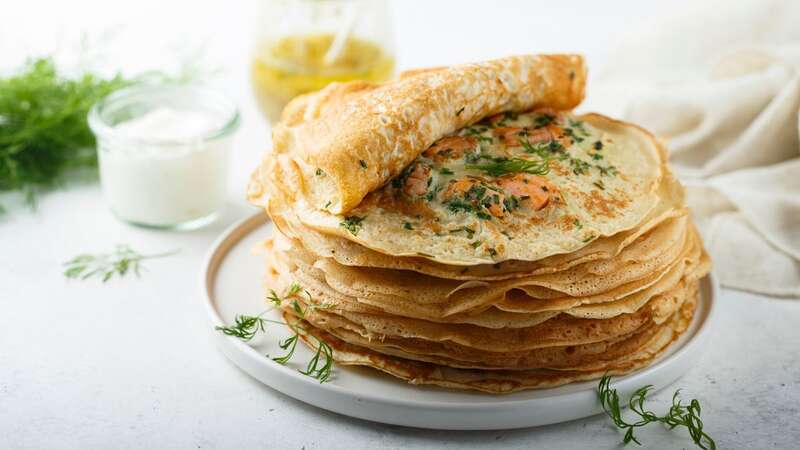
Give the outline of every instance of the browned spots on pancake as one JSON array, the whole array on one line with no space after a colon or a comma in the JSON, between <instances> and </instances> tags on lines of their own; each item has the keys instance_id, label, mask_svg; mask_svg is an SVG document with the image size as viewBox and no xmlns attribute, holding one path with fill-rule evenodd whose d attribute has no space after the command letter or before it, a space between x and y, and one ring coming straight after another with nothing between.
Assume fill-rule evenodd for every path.
<instances>
[{"instance_id":1,"label":"browned spots on pancake","mask_svg":"<svg viewBox=\"0 0 800 450\"><path fill-rule=\"evenodd\" d=\"M615 217L616 211L625 207L629 204L629 200L619 191L615 191L615 196L605 196L598 190L593 190L589 193L583 192L578 192L577 194L585 209L594 217L600 216L610 218Z\"/></svg>"},{"instance_id":2,"label":"browned spots on pancake","mask_svg":"<svg viewBox=\"0 0 800 450\"><path fill-rule=\"evenodd\" d=\"M560 162L551 160L549 162L549 166L550 170L557 175L562 176L569 176L571 173L570 169L566 167L562 164Z\"/></svg>"},{"instance_id":3,"label":"browned spots on pancake","mask_svg":"<svg viewBox=\"0 0 800 450\"><path fill-rule=\"evenodd\" d=\"M573 215L565 215L557 219L556 224L560 229L565 231L569 231L573 230L576 226L577 217Z\"/></svg>"}]
</instances>

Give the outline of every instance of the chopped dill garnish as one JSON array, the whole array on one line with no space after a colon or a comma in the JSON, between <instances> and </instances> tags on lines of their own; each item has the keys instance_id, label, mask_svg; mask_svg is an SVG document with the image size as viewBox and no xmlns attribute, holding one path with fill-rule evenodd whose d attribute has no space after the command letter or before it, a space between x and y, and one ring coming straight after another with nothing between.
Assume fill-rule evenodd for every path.
<instances>
[{"instance_id":1,"label":"chopped dill garnish","mask_svg":"<svg viewBox=\"0 0 800 450\"><path fill-rule=\"evenodd\" d=\"M605 186L602 180L598 179L597 181L593 182L593 185L597 187L602 190L605 190Z\"/></svg>"},{"instance_id":2,"label":"chopped dill garnish","mask_svg":"<svg viewBox=\"0 0 800 450\"><path fill-rule=\"evenodd\" d=\"M412 224L409 222L404 222L403 228L407 230L412 230L414 229Z\"/></svg>"},{"instance_id":3,"label":"chopped dill garnish","mask_svg":"<svg viewBox=\"0 0 800 450\"><path fill-rule=\"evenodd\" d=\"M455 115L457 116L461 116L460 115L465 109L465 107L461 107L456 113Z\"/></svg>"},{"instance_id":4,"label":"chopped dill garnish","mask_svg":"<svg viewBox=\"0 0 800 450\"><path fill-rule=\"evenodd\" d=\"M470 244L470 245L473 249L477 249L482 243L481 241L475 241Z\"/></svg>"},{"instance_id":5,"label":"chopped dill garnish","mask_svg":"<svg viewBox=\"0 0 800 450\"><path fill-rule=\"evenodd\" d=\"M357 236L362 227L362 223L366 216L362 217L356 216L346 216L343 221L340 222L340 226L344 228L354 236Z\"/></svg>"},{"instance_id":6,"label":"chopped dill garnish","mask_svg":"<svg viewBox=\"0 0 800 450\"><path fill-rule=\"evenodd\" d=\"M493 137L483 136L482 133L487 131L487 127L470 127L465 130L464 135L474 137L482 142L493 143Z\"/></svg>"},{"instance_id":7,"label":"chopped dill garnish","mask_svg":"<svg viewBox=\"0 0 800 450\"><path fill-rule=\"evenodd\" d=\"M99 276L104 284L115 275L122 277L131 272L139 277L143 268L140 263L145 260L163 257L175 254L178 250L155 254L145 255L136 252L127 245L117 245L113 252L97 254L82 254L64 263L65 269L64 276L68 278L84 280L93 276Z\"/></svg>"},{"instance_id":8,"label":"chopped dill garnish","mask_svg":"<svg viewBox=\"0 0 800 450\"><path fill-rule=\"evenodd\" d=\"M583 142L584 138L577 135L573 129L571 128L564 128L564 133L573 140L578 143Z\"/></svg>"},{"instance_id":9,"label":"chopped dill garnish","mask_svg":"<svg viewBox=\"0 0 800 450\"><path fill-rule=\"evenodd\" d=\"M582 136L587 137L591 134L586 130L584 126L584 122L576 120L571 119L573 118L568 118L567 120L570 127L571 127L577 130Z\"/></svg>"},{"instance_id":10,"label":"chopped dill garnish","mask_svg":"<svg viewBox=\"0 0 800 450\"><path fill-rule=\"evenodd\" d=\"M319 168L317 168L315 173L317 176L321 176L323 173L323 171Z\"/></svg>"},{"instance_id":11,"label":"chopped dill garnish","mask_svg":"<svg viewBox=\"0 0 800 450\"><path fill-rule=\"evenodd\" d=\"M583 228L583 226L579 219L575 219L573 222L574 226L579 230Z\"/></svg>"},{"instance_id":12,"label":"chopped dill garnish","mask_svg":"<svg viewBox=\"0 0 800 450\"><path fill-rule=\"evenodd\" d=\"M549 125L555 121L555 117L546 113L535 118L535 122L536 128L541 128L546 126Z\"/></svg>"},{"instance_id":13,"label":"chopped dill garnish","mask_svg":"<svg viewBox=\"0 0 800 450\"><path fill-rule=\"evenodd\" d=\"M617 427L626 432L623 438L624 445L633 442L641 446L640 441L634 435L635 429L654 423L662 423L671 430L677 427L685 427L690 437L698 447L704 450L716 450L715 441L703 429L703 423L701 419L701 407L698 399L693 399L687 404L683 404L679 396L680 390L675 391L672 398L672 404L665 415L659 416L645 408L645 403L648 393L653 389L653 385L646 385L636 390L628 400L628 408L640 418L635 422L629 423L622 417L620 400L617 390L610 387L610 377L606 375L600 380L597 390L599 399L603 409Z\"/></svg>"},{"instance_id":14,"label":"chopped dill garnish","mask_svg":"<svg viewBox=\"0 0 800 450\"><path fill-rule=\"evenodd\" d=\"M362 168L366 169L368 167L367 163L363 160L359 160L359 163Z\"/></svg>"},{"instance_id":15,"label":"chopped dill garnish","mask_svg":"<svg viewBox=\"0 0 800 450\"><path fill-rule=\"evenodd\" d=\"M452 170L446 167L443 167L439 169L439 173L443 175L453 175L454 173Z\"/></svg>"},{"instance_id":16,"label":"chopped dill garnish","mask_svg":"<svg viewBox=\"0 0 800 450\"><path fill-rule=\"evenodd\" d=\"M467 202L459 198L456 197L449 199L444 203L448 208L451 212L462 212L469 213L474 212L474 208L472 204Z\"/></svg>"},{"instance_id":17,"label":"chopped dill garnish","mask_svg":"<svg viewBox=\"0 0 800 450\"><path fill-rule=\"evenodd\" d=\"M582 175L586 174L589 170L591 166L590 164L578 158L570 157L568 160L574 174L577 175Z\"/></svg>"},{"instance_id":18,"label":"chopped dill garnish","mask_svg":"<svg viewBox=\"0 0 800 450\"><path fill-rule=\"evenodd\" d=\"M525 152L530 154L534 154L544 159L552 158L554 154L561 152L564 150L563 146L556 140L552 140L547 142L543 142L532 144L524 139L519 139L519 143L522 145Z\"/></svg>"},{"instance_id":19,"label":"chopped dill garnish","mask_svg":"<svg viewBox=\"0 0 800 450\"><path fill-rule=\"evenodd\" d=\"M509 121L513 121L518 119L518 115L516 112L510 111L506 111L502 113L504 117L500 120L496 122L497 123L491 126L495 127L493 126L498 126L502 127L507 126Z\"/></svg>"},{"instance_id":20,"label":"chopped dill garnish","mask_svg":"<svg viewBox=\"0 0 800 450\"><path fill-rule=\"evenodd\" d=\"M434 200L440 191L442 191L443 187L441 184L436 184L433 188L428 190L424 196L425 199L430 202ZM429 178L428 182L430 186L432 179L433 178Z\"/></svg>"},{"instance_id":21,"label":"chopped dill garnish","mask_svg":"<svg viewBox=\"0 0 800 450\"><path fill-rule=\"evenodd\" d=\"M619 173L615 166L611 165L607 166L595 165L598 169L601 176L610 175L615 176Z\"/></svg>"},{"instance_id":22,"label":"chopped dill garnish","mask_svg":"<svg viewBox=\"0 0 800 450\"><path fill-rule=\"evenodd\" d=\"M468 239L472 239L476 231L471 228L464 226L464 227L453 229L448 231L452 234L457 233L462 231L466 233Z\"/></svg>"}]
</instances>

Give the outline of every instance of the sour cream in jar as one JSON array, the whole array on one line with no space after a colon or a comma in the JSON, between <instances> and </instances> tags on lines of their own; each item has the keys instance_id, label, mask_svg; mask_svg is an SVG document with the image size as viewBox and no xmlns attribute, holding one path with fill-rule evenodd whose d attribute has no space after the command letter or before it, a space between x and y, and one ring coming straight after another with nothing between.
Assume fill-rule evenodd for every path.
<instances>
[{"instance_id":1,"label":"sour cream in jar","mask_svg":"<svg viewBox=\"0 0 800 450\"><path fill-rule=\"evenodd\" d=\"M202 88L185 86L131 88L119 91L95 105L89 116L89 123L97 138L99 168L103 193L109 207L118 218L131 224L149 227L186 229L199 227L212 222L224 207L226 199L228 163L232 136L238 125L239 117L234 105L217 93Z\"/></svg>"}]
</instances>

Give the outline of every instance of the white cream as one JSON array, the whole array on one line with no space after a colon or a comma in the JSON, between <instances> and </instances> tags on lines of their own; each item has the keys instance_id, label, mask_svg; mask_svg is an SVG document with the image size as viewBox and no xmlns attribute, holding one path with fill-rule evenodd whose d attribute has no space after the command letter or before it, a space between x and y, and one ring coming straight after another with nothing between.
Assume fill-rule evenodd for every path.
<instances>
[{"instance_id":1,"label":"white cream","mask_svg":"<svg viewBox=\"0 0 800 450\"><path fill-rule=\"evenodd\" d=\"M132 119L113 126L113 136L98 142L100 174L105 198L113 212L122 219L136 224L161 227L177 226L195 221L210 220L225 204L230 136L211 140L205 139L224 126L223 119L211 112L184 110L160 107Z\"/></svg>"}]
</instances>

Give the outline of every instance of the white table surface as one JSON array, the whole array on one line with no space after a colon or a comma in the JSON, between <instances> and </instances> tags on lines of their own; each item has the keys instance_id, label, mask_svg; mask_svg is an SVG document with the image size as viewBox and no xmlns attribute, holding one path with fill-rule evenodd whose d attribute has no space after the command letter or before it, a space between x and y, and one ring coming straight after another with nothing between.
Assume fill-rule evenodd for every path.
<instances>
[{"instance_id":1,"label":"white table surface","mask_svg":"<svg viewBox=\"0 0 800 450\"><path fill-rule=\"evenodd\" d=\"M0 69L15 64L20 54L47 47L82 28L95 33L117 23L127 24L141 45L112 59L125 66L152 59L147 44L206 39L213 60L227 68L217 85L239 101L245 118L233 158L230 205L222 221L204 230L184 233L141 230L118 223L105 209L97 184L75 184L43 196L35 213L16 206L13 198L0 197L9 211L0 220L0 449L11 448L382 448L454 448L484 446L494 448L617 448L622 437L603 416L535 429L489 432L442 432L404 428L351 419L308 406L265 387L238 370L211 345L205 312L200 304L199 271L208 246L227 224L253 211L242 201L246 177L267 144L268 129L252 105L246 71L252 28L250 20L254 2L209 2L191 7L185 2L89 2L59 2L25 1L7 10L0 33L0 55ZM666 408L673 388L683 387L685 397L701 399L706 429L722 448L796 448L800 433L800 301L774 299L723 289L719 304L722 316L705 359L672 387L653 398L654 409ZM619 2L571 2L569 8L510 2L485 12L478 9L489 2L441 2L433 6L417 1L393 3L401 68L448 63L528 51L574 50L588 54L592 65L602 65L617 31L631 23L659 14L664 7L648 1L621 9ZM178 255L148 262L142 279L72 282L63 278L61 263L79 253L108 251L117 243L128 243L144 253L180 248ZM693 445L682 432L652 427L638 433L649 448L689 448ZM591 32L599 22L608 33ZM564 20L574 32L564 32Z\"/></svg>"}]
</instances>

